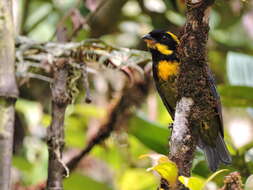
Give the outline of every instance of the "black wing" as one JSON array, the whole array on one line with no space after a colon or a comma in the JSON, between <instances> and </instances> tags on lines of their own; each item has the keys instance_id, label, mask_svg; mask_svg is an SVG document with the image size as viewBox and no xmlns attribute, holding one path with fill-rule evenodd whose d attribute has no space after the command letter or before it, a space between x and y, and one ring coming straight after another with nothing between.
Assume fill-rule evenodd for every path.
<instances>
[{"instance_id":1,"label":"black wing","mask_svg":"<svg viewBox=\"0 0 253 190\"><path fill-rule=\"evenodd\" d=\"M208 66L205 67L205 68L208 75L208 84L212 94L216 100L216 111L218 115L219 119L220 129L220 131L222 135L222 137L224 137L224 133L223 122L222 110L220 98L219 94L218 94L216 89L215 82L214 78Z\"/></svg>"},{"instance_id":2,"label":"black wing","mask_svg":"<svg viewBox=\"0 0 253 190\"><path fill-rule=\"evenodd\" d=\"M222 163L227 164L231 164L232 160L228 150L227 151L226 145L223 139L224 135L223 123L220 98L218 94L215 86L215 82L211 73L210 69L206 65L206 72L208 75L208 85L210 89L212 94L216 100L216 109L217 115L210 121L202 123L205 124L209 126L206 130L200 131L201 134L199 144L200 148L202 148L206 156L208 162L209 168L213 171L217 170L218 166ZM199 128L202 129L202 127Z\"/></svg>"}]
</instances>

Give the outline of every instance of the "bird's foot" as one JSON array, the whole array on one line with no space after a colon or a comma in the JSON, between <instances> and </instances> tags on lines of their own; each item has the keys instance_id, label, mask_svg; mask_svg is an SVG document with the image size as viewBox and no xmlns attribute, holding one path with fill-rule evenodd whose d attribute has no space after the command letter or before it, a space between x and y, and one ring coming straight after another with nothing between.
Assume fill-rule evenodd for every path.
<instances>
[{"instance_id":1,"label":"bird's foot","mask_svg":"<svg viewBox=\"0 0 253 190\"><path fill-rule=\"evenodd\" d=\"M168 129L172 129L173 131L173 123L170 123L168 127Z\"/></svg>"}]
</instances>

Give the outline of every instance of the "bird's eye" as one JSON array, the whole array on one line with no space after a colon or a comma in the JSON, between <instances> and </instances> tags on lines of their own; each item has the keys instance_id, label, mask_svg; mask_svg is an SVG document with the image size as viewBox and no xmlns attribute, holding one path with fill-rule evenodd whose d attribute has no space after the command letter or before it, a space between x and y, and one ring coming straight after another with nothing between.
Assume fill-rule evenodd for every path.
<instances>
[{"instance_id":1,"label":"bird's eye","mask_svg":"<svg viewBox=\"0 0 253 190\"><path fill-rule=\"evenodd\" d=\"M167 38L164 34L162 37L163 40L167 39Z\"/></svg>"}]
</instances>

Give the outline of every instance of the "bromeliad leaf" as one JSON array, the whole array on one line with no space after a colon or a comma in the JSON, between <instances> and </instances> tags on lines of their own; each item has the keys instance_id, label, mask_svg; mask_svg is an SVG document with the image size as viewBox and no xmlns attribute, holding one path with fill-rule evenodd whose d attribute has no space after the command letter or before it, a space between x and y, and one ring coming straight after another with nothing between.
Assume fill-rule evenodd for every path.
<instances>
[{"instance_id":1,"label":"bromeliad leaf","mask_svg":"<svg viewBox=\"0 0 253 190\"><path fill-rule=\"evenodd\" d=\"M162 178L166 180L170 186L171 187L173 188L176 184L178 176L178 169L176 164L170 160L169 159L167 156L160 154L145 154L147 155L143 155L139 158L149 157L153 162L153 167L147 169L147 171L154 171L158 173L161 177Z\"/></svg>"},{"instance_id":2,"label":"bromeliad leaf","mask_svg":"<svg viewBox=\"0 0 253 190\"><path fill-rule=\"evenodd\" d=\"M205 182L202 178L196 177L191 177L179 176L179 181L191 190L202 190L205 184Z\"/></svg>"}]
</instances>

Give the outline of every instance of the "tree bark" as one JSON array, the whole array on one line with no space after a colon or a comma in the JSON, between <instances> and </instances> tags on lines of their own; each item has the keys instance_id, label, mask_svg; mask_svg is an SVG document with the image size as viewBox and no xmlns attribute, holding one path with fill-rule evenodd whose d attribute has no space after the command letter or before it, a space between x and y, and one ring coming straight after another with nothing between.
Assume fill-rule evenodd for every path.
<instances>
[{"instance_id":1,"label":"tree bark","mask_svg":"<svg viewBox=\"0 0 253 190\"><path fill-rule=\"evenodd\" d=\"M208 24L210 11L210 7L214 1L212 0L186 0L187 11L186 14L187 19L181 39L180 47L178 48L179 56L181 62L180 67L180 74L177 83L178 89L178 101L177 103L175 117L172 134L170 141L171 152L170 153L170 159L177 164L179 171L179 175L190 176L191 172L192 163L194 156L198 139L197 132L197 128L202 118L208 118L213 112L213 105L215 105L215 101L210 92L210 88L208 85L208 74L206 71L207 64L206 47L208 36L209 27ZM176 189L181 190L188 189L179 183Z\"/></svg>"},{"instance_id":2,"label":"tree bark","mask_svg":"<svg viewBox=\"0 0 253 190\"><path fill-rule=\"evenodd\" d=\"M18 95L18 90L15 78L15 73L14 69L15 61L15 54L14 31L14 27L12 17L12 6L10 0L1 0L0 3L0 190L10 190L10 181L11 161L12 157L13 137L13 129L14 125L15 111L14 107L15 101Z\"/></svg>"},{"instance_id":3,"label":"tree bark","mask_svg":"<svg viewBox=\"0 0 253 190\"><path fill-rule=\"evenodd\" d=\"M48 175L47 184L47 190L63 190L62 180L64 175L64 169L68 174L68 170L62 160L62 153L64 146L64 123L65 111L67 106L69 102L69 97L67 91L67 81L68 73L64 59L59 60L54 69L54 82L52 88L52 121L50 126L47 132L47 141L49 153Z\"/></svg>"}]
</instances>

